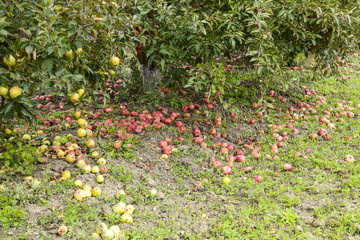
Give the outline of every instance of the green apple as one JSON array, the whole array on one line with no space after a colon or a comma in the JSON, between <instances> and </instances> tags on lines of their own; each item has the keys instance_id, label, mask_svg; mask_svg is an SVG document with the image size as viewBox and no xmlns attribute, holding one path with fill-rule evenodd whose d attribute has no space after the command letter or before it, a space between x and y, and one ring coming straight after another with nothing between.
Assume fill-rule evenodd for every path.
<instances>
[{"instance_id":1,"label":"green apple","mask_svg":"<svg viewBox=\"0 0 360 240\"><path fill-rule=\"evenodd\" d=\"M107 162L106 161L104 158L99 158L97 162L97 164L101 166L102 165L106 165Z\"/></svg>"},{"instance_id":2,"label":"green apple","mask_svg":"<svg viewBox=\"0 0 360 240\"><path fill-rule=\"evenodd\" d=\"M74 51L70 50L65 53L65 57L70 61L72 60L73 56L73 52Z\"/></svg>"},{"instance_id":3,"label":"green apple","mask_svg":"<svg viewBox=\"0 0 360 240\"><path fill-rule=\"evenodd\" d=\"M83 49L81 48L79 48L74 52L78 55L80 55L83 51Z\"/></svg>"}]
</instances>

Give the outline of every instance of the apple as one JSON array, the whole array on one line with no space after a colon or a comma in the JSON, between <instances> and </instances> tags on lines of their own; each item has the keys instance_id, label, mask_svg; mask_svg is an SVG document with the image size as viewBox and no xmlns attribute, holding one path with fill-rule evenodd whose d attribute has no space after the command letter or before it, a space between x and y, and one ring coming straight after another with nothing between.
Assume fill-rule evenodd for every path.
<instances>
[{"instance_id":1,"label":"apple","mask_svg":"<svg viewBox=\"0 0 360 240\"><path fill-rule=\"evenodd\" d=\"M97 233L102 235L103 234L108 230L108 228L106 224L104 223L98 223L100 224L96 226L96 231Z\"/></svg>"},{"instance_id":2,"label":"apple","mask_svg":"<svg viewBox=\"0 0 360 240\"><path fill-rule=\"evenodd\" d=\"M8 58L4 57L3 56L3 61L5 64L6 65L10 67L12 67L16 65L16 59L10 54Z\"/></svg>"},{"instance_id":3,"label":"apple","mask_svg":"<svg viewBox=\"0 0 360 240\"><path fill-rule=\"evenodd\" d=\"M65 179L70 179L71 175L70 171L67 170L62 173L62 177L67 178Z\"/></svg>"},{"instance_id":4,"label":"apple","mask_svg":"<svg viewBox=\"0 0 360 240\"><path fill-rule=\"evenodd\" d=\"M58 234L61 236L65 235L66 234L68 230L66 226L60 226L58 230Z\"/></svg>"},{"instance_id":5,"label":"apple","mask_svg":"<svg viewBox=\"0 0 360 240\"><path fill-rule=\"evenodd\" d=\"M75 155L73 154L68 154L66 157L66 161L69 163L74 163L75 161Z\"/></svg>"},{"instance_id":6,"label":"apple","mask_svg":"<svg viewBox=\"0 0 360 240\"><path fill-rule=\"evenodd\" d=\"M3 97L7 96L8 92L8 89L2 86L0 86L0 96L4 96Z\"/></svg>"},{"instance_id":7,"label":"apple","mask_svg":"<svg viewBox=\"0 0 360 240\"><path fill-rule=\"evenodd\" d=\"M87 131L85 129L81 128L80 127L77 131L77 136L81 138L85 137L87 135Z\"/></svg>"},{"instance_id":8,"label":"apple","mask_svg":"<svg viewBox=\"0 0 360 240\"><path fill-rule=\"evenodd\" d=\"M344 160L350 164L350 163L354 162L354 157L351 155L345 155L344 158Z\"/></svg>"},{"instance_id":9,"label":"apple","mask_svg":"<svg viewBox=\"0 0 360 240\"><path fill-rule=\"evenodd\" d=\"M95 151L91 153L91 157L95 159L99 156L99 153L96 151Z\"/></svg>"},{"instance_id":10,"label":"apple","mask_svg":"<svg viewBox=\"0 0 360 240\"><path fill-rule=\"evenodd\" d=\"M284 169L288 171L291 171L292 170L292 166L289 164L284 164Z\"/></svg>"},{"instance_id":11,"label":"apple","mask_svg":"<svg viewBox=\"0 0 360 240\"><path fill-rule=\"evenodd\" d=\"M102 191L101 193L101 189L96 187L97 188L93 188L91 191L92 196L95 197L101 195Z\"/></svg>"},{"instance_id":12,"label":"apple","mask_svg":"<svg viewBox=\"0 0 360 240\"><path fill-rule=\"evenodd\" d=\"M99 169L100 173L105 174L107 172L107 168L104 166L100 166Z\"/></svg>"},{"instance_id":13,"label":"apple","mask_svg":"<svg viewBox=\"0 0 360 240\"><path fill-rule=\"evenodd\" d=\"M246 161L246 157L243 155L237 155L235 158L237 162L245 162Z\"/></svg>"},{"instance_id":14,"label":"apple","mask_svg":"<svg viewBox=\"0 0 360 240\"><path fill-rule=\"evenodd\" d=\"M82 160L78 160L76 164L76 168L77 166L80 170L81 169L85 166L87 165L85 161L81 159Z\"/></svg>"},{"instance_id":15,"label":"apple","mask_svg":"<svg viewBox=\"0 0 360 240\"><path fill-rule=\"evenodd\" d=\"M227 154L228 153L228 149L226 148L221 148L220 151L220 153L225 154Z\"/></svg>"},{"instance_id":16,"label":"apple","mask_svg":"<svg viewBox=\"0 0 360 240\"><path fill-rule=\"evenodd\" d=\"M77 121L78 125L82 128L87 128L88 126L88 124L86 120L81 118L80 117Z\"/></svg>"},{"instance_id":17,"label":"apple","mask_svg":"<svg viewBox=\"0 0 360 240\"><path fill-rule=\"evenodd\" d=\"M125 238L125 235L123 231L121 230L120 229L118 226L114 225L115 226L112 226L108 229L112 230L115 234L115 238L113 239L118 240Z\"/></svg>"},{"instance_id":18,"label":"apple","mask_svg":"<svg viewBox=\"0 0 360 240\"><path fill-rule=\"evenodd\" d=\"M70 61L72 60L73 56L73 52L71 49L64 54L66 58Z\"/></svg>"},{"instance_id":19,"label":"apple","mask_svg":"<svg viewBox=\"0 0 360 240\"><path fill-rule=\"evenodd\" d=\"M222 167L221 171L225 174L230 175L232 171L230 166L225 166L223 167Z\"/></svg>"},{"instance_id":20,"label":"apple","mask_svg":"<svg viewBox=\"0 0 360 240\"><path fill-rule=\"evenodd\" d=\"M193 130L193 134L196 138L197 137L201 134L201 131L197 128Z\"/></svg>"},{"instance_id":21,"label":"apple","mask_svg":"<svg viewBox=\"0 0 360 240\"><path fill-rule=\"evenodd\" d=\"M19 87L16 86L12 87L9 91L10 97L14 99L15 99L22 94L22 91Z\"/></svg>"},{"instance_id":22,"label":"apple","mask_svg":"<svg viewBox=\"0 0 360 240\"><path fill-rule=\"evenodd\" d=\"M217 167L215 168L220 168L221 166L221 162L217 160L216 160L212 162L212 166Z\"/></svg>"},{"instance_id":23,"label":"apple","mask_svg":"<svg viewBox=\"0 0 360 240\"><path fill-rule=\"evenodd\" d=\"M97 175L96 180L99 184L100 183L104 182L105 179L103 175Z\"/></svg>"},{"instance_id":24,"label":"apple","mask_svg":"<svg viewBox=\"0 0 360 240\"><path fill-rule=\"evenodd\" d=\"M72 102L77 102L78 101L80 97L78 93L74 93L73 95L68 95L69 100Z\"/></svg>"},{"instance_id":25,"label":"apple","mask_svg":"<svg viewBox=\"0 0 360 240\"><path fill-rule=\"evenodd\" d=\"M79 111L77 111L73 113L73 117L76 119L79 119L81 115L81 112Z\"/></svg>"},{"instance_id":26,"label":"apple","mask_svg":"<svg viewBox=\"0 0 360 240\"><path fill-rule=\"evenodd\" d=\"M124 223L132 224L133 222L133 220L130 214L124 214L121 218L120 220L123 224Z\"/></svg>"},{"instance_id":27,"label":"apple","mask_svg":"<svg viewBox=\"0 0 360 240\"><path fill-rule=\"evenodd\" d=\"M93 168L92 166L91 172L96 174L97 172L98 174L100 170L98 166L94 166Z\"/></svg>"},{"instance_id":28,"label":"apple","mask_svg":"<svg viewBox=\"0 0 360 240\"><path fill-rule=\"evenodd\" d=\"M129 214L129 215L133 214L133 213L135 209L133 205L127 205L125 208L125 214Z\"/></svg>"},{"instance_id":29,"label":"apple","mask_svg":"<svg viewBox=\"0 0 360 240\"><path fill-rule=\"evenodd\" d=\"M119 65L120 61L121 60L117 57L115 56L113 56L110 61L110 63L112 66L116 66Z\"/></svg>"},{"instance_id":30,"label":"apple","mask_svg":"<svg viewBox=\"0 0 360 240\"><path fill-rule=\"evenodd\" d=\"M116 149L118 149L122 146L120 144L116 142L116 143L113 144L113 148Z\"/></svg>"},{"instance_id":31,"label":"apple","mask_svg":"<svg viewBox=\"0 0 360 240\"><path fill-rule=\"evenodd\" d=\"M117 203L113 208L113 211L118 214L123 214L125 212L126 204L127 203L121 202Z\"/></svg>"},{"instance_id":32,"label":"apple","mask_svg":"<svg viewBox=\"0 0 360 240\"><path fill-rule=\"evenodd\" d=\"M222 181L223 181L224 184L229 184L231 181L232 180L228 177L224 177Z\"/></svg>"},{"instance_id":33,"label":"apple","mask_svg":"<svg viewBox=\"0 0 360 240\"><path fill-rule=\"evenodd\" d=\"M93 139L88 139L90 140L85 141L85 146L91 149L92 148L94 148L96 143L95 142Z\"/></svg>"},{"instance_id":34,"label":"apple","mask_svg":"<svg viewBox=\"0 0 360 240\"><path fill-rule=\"evenodd\" d=\"M102 237L102 239L107 240L113 240L115 236L115 234L112 230L108 229L106 232L101 235Z\"/></svg>"},{"instance_id":35,"label":"apple","mask_svg":"<svg viewBox=\"0 0 360 240\"><path fill-rule=\"evenodd\" d=\"M22 138L23 140L27 140L27 141L31 140L31 136L28 134L24 134Z\"/></svg>"},{"instance_id":36,"label":"apple","mask_svg":"<svg viewBox=\"0 0 360 240\"><path fill-rule=\"evenodd\" d=\"M78 55L80 55L83 51L83 49L81 48L79 48L74 52Z\"/></svg>"},{"instance_id":37,"label":"apple","mask_svg":"<svg viewBox=\"0 0 360 240\"><path fill-rule=\"evenodd\" d=\"M106 161L104 158L99 158L97 162L97 164L101 166L102 165L106 165L107 162Z\"/></svg>"},{"instance_id":38,"label":"apple","mask_svg":"<svg viewBox=\"0 0 360 240\"><path fill-rule=\"evenodd\" d=\"M119 199L123 194L125 197L125 193L124 190L122 190L118 191L115 195L116 199Z\"/></svg>"},{"instance_id":39,"label":"apple","mask_svg":"<svg viewBox=\"0 0 360 240\"><path fill-rule=\"evenodd\" d=\"M256 182L261 182L262 178L260 175L256 175L255 174L254 179Z\"/></svg>"},{"instance_id":40,"label":"apple","mask_svg":"<svg viewBox=\"0 0 360 240\"><path fill-rule=\"evenodd\" d=\"M91 234L91 239L94 240L101 240L101 236L96 232L95 232Z\"/></svg>"},{"instance_id":41,"label":"apple","mask_svg":"<svg viewBox=\"0 0 360 240\"><path fill-rule=\"evenodd\" d=\"M92 167L89 165L84 165L86 166L82 167L82 172L86 174L91 172L92 171Z\"/></svg>"},{"instance_id":42,"label":"apple","mask_svg":"<svg viewBox=\"0 0 360 240\"><path fill-rule=\"evenodd\" d=\"M320 129L318 132L319 135L321 136L327 133L328 132L324 129Z\"/></svg>"},{"instance_id":43,"label":"apple","mask_svg":"<svg viewBox=\"0 0 360 240\"><path fill-rule=\"evenodd\" d=\"M81 188L82 186L82 181L80 180L75 180L74 182L74 186L78 188Z\"/></svg>"},{"instance_id":44,"label":"apple","mask_svg":"<svg viewBox=\"0 0 360 240\"><path fill-rule=\"evenodd\" d=\"M82 201L86 199L86 194L84 190L80 189L79 189L75 192L74 197L75 199L79 201Z\"/></svg>"},{"instance_id":45,"label":"apple","mask_svg":"<svg viewBox=\"0 0 360 240\"><path fill-rule=\"evenodd\" d=\"M91 191L91 189L92 189L90 185L84 185L83 188L84 191L88 191L86 190Z\"/></svg>"}]
</instances>

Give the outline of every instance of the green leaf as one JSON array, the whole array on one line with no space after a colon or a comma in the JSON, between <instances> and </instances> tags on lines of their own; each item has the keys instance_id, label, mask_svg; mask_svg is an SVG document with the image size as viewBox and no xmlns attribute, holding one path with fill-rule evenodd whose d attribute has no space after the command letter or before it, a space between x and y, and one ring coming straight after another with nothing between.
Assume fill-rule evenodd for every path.
<instances>
[{"instance_id":1,"label":"green leaf","mask_svg":"<svg viewBox=\"0 0 360 240\"><path fill-rule=\"evenodd\" d=\"M50 72L52 70L53 66L53 61L51 59L47 59L43 61L41 66L43 71Z\"/></svg>"},{"instance_id":2,"label":"green leaf","mask_svg":"<svg viewBox=\"0 0 360 240\"><path fill-rule=\"evenodd\" d=\"M162 54L166 54L170 56L171 56L171 53L166 50L165 48L161 48L159 52Z\"/></svg>"}]
</instances>

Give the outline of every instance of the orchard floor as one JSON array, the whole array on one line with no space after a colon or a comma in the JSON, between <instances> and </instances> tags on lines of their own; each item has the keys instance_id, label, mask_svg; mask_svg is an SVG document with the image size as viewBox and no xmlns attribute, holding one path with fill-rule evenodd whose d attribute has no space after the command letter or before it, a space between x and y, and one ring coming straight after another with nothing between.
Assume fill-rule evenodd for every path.
<instances>
[{"instance_id":1,"label":"orchard floor","mask_svg":"<svg viewBox=\"0 0 360 240\"><path fill-rule=\"evenodd\" d=\"M21 181L14 182L4 181L5 193L12 196L11 204L26 212L23 222L15 218L19 225L6 228L0 227L0 239L89 239L99 222L105 222L108 226L117 225L126 233L126 239L331 239L360 239L360 209L358 205L360 201L360 166L359 159L360 109L354 107L360 103L360 77L353 74L353 78L341 81L332 78L308 87L315 90L318 95L326 97L326 103L317 104L316 112L305 116L298 110L298 120L295 114L286 119L284 111L281 117L276 117L278 107L289 108L291 103L285 104L275 98L282 92L276 92L273 104L275 109L266 116L264 123L250 124L248 120L255 116L256 109L250 109L246 119L233 124L230 118L222 117L223 127L216 129L222 133L227 133L227 138L216 139L209 135L203 137L210 147L201 148L192 141L191 126L186 133L178 133L174 127L142 133L137 144L134 157L108 158L106 180L100 184L96 182L94 173L85 174L85 184L101 187L102 195L98 197L91 197L79 202L72 197L75 192L72 179L64 182L54 181L65 170L70 170L73 178L82 173L75 166L61 159L51 159L48 164L37 164L32 175L41 181L40 187L30 188ZM218 148L212 149L210 145L218 141L234 145L235 149L242 149L246 158L245 162L234 162L229 184L223 184L224 172L211 166L213 153L223 166L227 164L226 157L222 159ZM113 206L120 201L134 205L133 224L120 223L120 215L113 212ZM277 144L272 125L286 125L278 133L287 132L290 139L279 149L278 158L273 159L275 153L271 152L270 145ZM185 140L174 144L178 150L166 159L161 157L160 141L169 138L173 140L179 136L183 136ZM235 140L240 139L245 143L249 137L255 138L255 144L261 143L260 158L256 159L243 145L237 145ZM310 104L320 100L310 93L307 99L303 94L288 98L288 102L295 102L293 108L300 109L296 104L300 101ZM337 129L331 129L319 124L319 118L331 107L329 121L335 125ZM309 138L310 134L317 133L322 128L326 129L332 138L325 141L320 135L314 140ZM60 225L68 226L68 233L62 237L57 234ZM353 112L355 117L344 116L334 117L342 111ZM345 155L354 155L355 161L350 164L344 160ZM114 195L120 190L124 190L126 195L117 200ZM287 163L292 165L292 171L286 171L283 166ZM262 181L257 183L254 179L254 175L262 175ZM247 173L241 168L252 167L252 172ZM151 189L158 190L155 196L150 194ZM90 165L96 165L95 161L90 159ZM293 128L287 128L287 124L293 124ZM357 62L354 71L358 70ZM338 123L340 117L344 120ZM297 152L302 156L295 156Z\"/></svg>"}]
</instances>

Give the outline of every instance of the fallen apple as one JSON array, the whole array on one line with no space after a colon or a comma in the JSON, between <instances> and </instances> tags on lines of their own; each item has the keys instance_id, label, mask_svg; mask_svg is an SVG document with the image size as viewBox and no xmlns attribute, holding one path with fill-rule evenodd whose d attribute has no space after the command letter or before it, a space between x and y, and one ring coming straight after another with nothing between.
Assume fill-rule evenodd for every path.
<instances>
[{"instance_id":1,"label":"fallen apple","mask_svg":"<svg viewBox=\"0 0 360 240\"><path fill-rule=\"evenodd\" d=\"M91 172L96 174L97 172L98 174L100 170L98 166L94 166L93 168L92 166Z\"/></svg>"},{"instance_id":2,"label":"fallen apple","mask_svg":"<svg viewBox=\"0 0 360 240\"><path fill-rule=\"evenodd\" d=\"M262 181L262 177L260 175L256 175L255 174L254 179L256 182L261 182Z\"/></svg>"},{"instance_id":3,"label":"fallen apple","mask_svg":"<svg viewBox=\"0 0 360 240\"><path fill-rule=\"evenodd\" d=\"M66 226L60 226L58 230L58 234L61 236L65 235L66 234L68 230Z\"/></svg>"},{"instance_id":4,"label":"fallen apple","mask_svg":"<svg viewBox=\"0 0 360 240\"><path fill-rule=\"evenodd\" d=\"M113 208L113 211L118 214L123 214L125 212L126 204L127 203L121 202L117 203Z\"/></svg>"},{"instance_id":5,"label":"fallen apple","mask_svg":"<svg viewBox=\"0 0 360 240\"><path fill-rule=\"evenodd\" d=\"M104 158L100 158L97 160L97 164L101 166L104 165L106 165L107 162L106 161Z\"/></svg>"},{"instance_id":6,"label":"fallen apple","mask_svg":"<svg viewBox=\"0 0 360 240\"><path fill-rule=\"evenodd\" d=\"M82 186L82 181L80 180L75 180L74 182L74 186L78 188L81 188Z\"/></svg>"},{"instance_id":7,"label":"fallen apple","mask_svg":"<svg viewBox=\"0 0 360 240\"><path fill-rule=\"evenodd\" d=\"M75 199L79 201L82 201L86 199L86 194L84 190L80 189L79 189L75 192L74 197Z\"/></svg>"},{"instance_id":8,"label":"fallen apple","mask_svg":"<svg viewBox=\"0 0 360 240\"><path fill-rule=\"evenodd\" d=\"M229 184L231 181L232 180L228 177L224 177L223 180L224 185L225 184Z\"/></svg>"},{"instance_id":9,"label":"fallen apple","mask_svg":"<svg viewBox=\"0 0 360 240\"><path fill-rule=\"evenodd\" d=\"M101 195L102 192L101 189L96 187L97 188L93 188L91 191L92 196L95 197Z\"/></svg>"},{"instance_id":10,"label":"fallen apple","mask_svg":"<svg viewBox=\"0 0 360 240\"><path fill-rule=\"evenodd\" d=\"M131 214L129 215L133 214L133 213L135 209L133 205L127 205L125 208L125 214Z\"/></svg>"},{"instance_id":11,"label":"fallen apple","mask_svg":"<svg viewBox=\"0 0 360 240\"><path fill-rule=\"evenodd\" d=\"M116 199L119 199L122 195L125 196L125 191L123 190L119 190L115 195Z\"/></svg>"},{"instance_id":12,"label":"fallen apple","mask_svg":"<svg viewBox=\"0 0 360 240\"><path fill-rule=\"evenodd\" d=\"M105 179L103 175L97 175L96 180L98 183L101 183L105 181Z\"/></svg>"},{"instance_id":13,"label":"fallen apple","mask_svg":"<svg viewBox=\"0 0 360 240\"><path fill-rule=\"evenodd\" d=\"M132 224L133 222L132 216L129 214L123 214L120 220L122 223Z\"/></svg>"},{"instance_id":14,"label":"fallen apple","mask_svg":"<svg viewBox=\"0 0 360 240\"><path fill-rule=\"evenodd\" d=\"M70 179L71 175L71 174L69 170L67 170L62 173L62 177L67 178L65 179Z\"/></svg>"}]
</instances>

